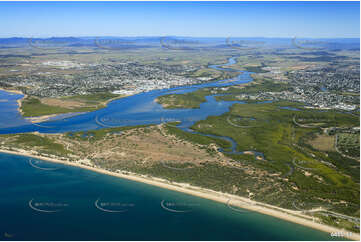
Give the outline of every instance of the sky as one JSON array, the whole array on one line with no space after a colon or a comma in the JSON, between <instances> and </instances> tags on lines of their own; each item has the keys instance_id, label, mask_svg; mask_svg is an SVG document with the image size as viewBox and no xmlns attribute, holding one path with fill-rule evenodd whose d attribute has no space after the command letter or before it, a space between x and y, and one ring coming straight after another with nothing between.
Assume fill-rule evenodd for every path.
<instances>
[{"instance_id":1,"label":"sky","mask_svg":"<svg viewBox=\"0 0 361 242\"><path fill-rule=\"evenodd\" d=\"M171 36L216 37L296 37L325 38L360 38L360 2L354 2L0 2L0 37L32 37L85 36Z\"/></svg>"}]
</instances>

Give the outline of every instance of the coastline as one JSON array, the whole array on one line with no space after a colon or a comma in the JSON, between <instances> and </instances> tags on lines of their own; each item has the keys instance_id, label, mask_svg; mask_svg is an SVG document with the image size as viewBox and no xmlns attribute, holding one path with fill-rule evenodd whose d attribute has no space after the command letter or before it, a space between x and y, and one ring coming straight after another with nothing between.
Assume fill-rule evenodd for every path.
<instances>
[{"instance_id":1,"label":"coastline","mask_svg":"<svg viewBox=\"0 0 361 242\"><path fill-rule=\"evenodd\" d=\"M19 99L16 100L16 101L18 105L17 111L21 114L22 117L23 115L23 114L21 110L22 102L22 100L26 98L28 96L21 91L17 90L12 90L1 88L0 89L1 90L7 92L13 93L21 95L23 95L23 97ZM24 118L26 119L25 116Z\"/></svg>"},{"instance_id":2,"label":"coastline","mask_svg":"<svg viewBox=\"0 0 361 242\"><path fill-rule=\"evenodd\" d=\"M353 232L349 232L345 230L314 222L312 217L304 214L300 211L285 209L263 203L253 201L247 198L211 190L182 183L171 182L164 179L122 171L116 172L112 172L102 168L85 165L82 161L72 162L55 158L41 156L34 154L29 151L13 151L0 149L0 153L4 153L40 159L47 161L71 166L89 170L95 172L134 181L144 183L150 185L191 195L222 203L228 206L234 206L271 216L318 230L329 233L340 233L345 235L344 238L358 241L360 239L360 235Z\"/></svg>"},{"instance_id":3,"label":"coastline","mask_svg":"<svg viewBox=\"0 0 361 242\"><path fill-rule=\"evenodd\" d=\"M49 114L40 116L30 117L24 117L21 109L22 103L23 100L28 97L27 95L22 92L18 90L12 90L1 88L0 89L1 90L7 92L23 95L23 97L19 99L16 100L18 106L17 110L24 119L32 123L38 123L47 121L50 119L59 115L66 114L70 114L77 113L79 112L69 112L63 113ZM120 95L99 103L96 108L97 109L91 110L94 111L107 107L108 104L113 101L119 99L126 97L131 95ZM80 112L83 113L87 113L85 112ZM86 112L90 112L92 111L88 111Z\"/></svg>"},{"instance_id":4,"label":"coastline","mask_svg":"<svg viewBox=\"0 0 361 242\"><path fill-rule=\"evenodd\" d=\"M126 97L128 95L120 95L122 96L115 97L108 100L102 102L98 104L97 105L95 109L90 111L80 112L74 111L76 112L70 112L51 114L46 115L31 117L22 117L25 119L31 122L32 123L38 123L48 121L52 118L56 117L60 115L69 114L76 114L75 117L78 113L82 114L95 111L106 107L111 102L118 99ZM21 104L22 100L26 98L28 96L26 95L22 98L17 100L19 105L18 111L19 111L22 116L23 116L23 114L21 110Z\"/></svg>"},{"instance_id":5,"label":"coastline","mask_svg":"<svg viewBox=\"0 0 361 242\"><path fill-rule=\"evenodd\" d=\"M28 96L21 91L17 90L12 90L1 88L0 89L1 90L7 92L14 93L16 94L23 95L23 97L19 99L16 100L16 101L18 105L18 106L17 110L24 119L26 119L23 115L21 108L23 99L24 99ZM31 120L28 121L32 122Z\"/></svg>"},{"instance_id":6,"label":"coastline","mask_svg":"<svg viewBox=\"0 0 361 242\"><path fill-rule=\"evenodd\" d=\"M12 93L24 95L20 90L16 90L8 89L0 88L0 90L7 92L11 92Z\"/></svg>"}]
</instances>

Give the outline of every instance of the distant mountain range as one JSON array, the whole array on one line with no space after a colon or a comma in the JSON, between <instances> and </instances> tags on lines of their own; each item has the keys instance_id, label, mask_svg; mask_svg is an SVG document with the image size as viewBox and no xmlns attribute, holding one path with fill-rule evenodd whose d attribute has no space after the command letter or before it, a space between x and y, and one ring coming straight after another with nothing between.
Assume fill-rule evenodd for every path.
<instances>
[{"instance_id":1,"label":"distant mountain range","mask_svg":"<svg viewBox=\"0 0 361 242\"><path fill-rule=\"evenodd\" d=\"M212 38L204 37L192 37L172 36L162 37L164 36L144 37L118 37L90 36L88 37L62 37L40 38L26 38L22 37L0 38L0 48L21 47L28 45L34 47L55 46L72 47L97 47L118 46L122 48L145 48L155 46L159 46L161 42L182 45L203 44L209 47L218 48L223 48L230 44L235 45L240 45L249 44L253 42L262 42L264 46L281 47L290 47L296 43L296 47L302 46L306 49L309 47L322 47L323 49L338 50L342 49L359 50L360 44L360 38L324 38L320 39L302 38L265 38L261 37L225 38L216 37Z\"/></svg>"}]
</instances>

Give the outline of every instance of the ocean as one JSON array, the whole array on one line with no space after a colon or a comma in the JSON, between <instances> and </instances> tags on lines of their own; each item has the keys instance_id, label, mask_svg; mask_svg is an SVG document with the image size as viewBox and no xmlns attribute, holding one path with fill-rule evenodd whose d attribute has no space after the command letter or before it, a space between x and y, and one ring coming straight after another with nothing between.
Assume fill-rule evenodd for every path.
<instances>
[{"instance_id":1,"label":"ocean","mask_svg":"<svg viewBox=\"0 0 361 242\"><path fill-rule=\"evenodd\" d=\"M324 240L341 239L332 237L327 233L285 221L269 216L239 208L233 210L224 204L145 184L102 174L80 168L51 163L31 158L15 155L0 153L0 240L313 240Z\"/></svg>"}]
</instances>

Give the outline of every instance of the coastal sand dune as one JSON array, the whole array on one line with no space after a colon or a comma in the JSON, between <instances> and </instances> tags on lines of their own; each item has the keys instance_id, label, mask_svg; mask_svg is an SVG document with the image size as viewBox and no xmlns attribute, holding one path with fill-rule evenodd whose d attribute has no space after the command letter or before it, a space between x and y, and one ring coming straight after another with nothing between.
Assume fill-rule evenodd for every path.
<instances>
[{"instance_id":1,"label":"coastal sand dune","mask_svg":"<svg viewBox=\"0 0 361 242\"><path fill-rule=\"evenodd\" d=\"M6 150L0 150L0 152L36 158L51 162L64 164L90 170L96 172L117 177L131 180L144 183L155 186L200 197L222 203L226 204L228 206L234 206L257 212L279 218L288 221L319 230L330 233L337 233L344 234L346 238L358 241L360 240L360 235L355 233L351 233L347 231L338 229L333 227L315 222L312 217L303 214L299 211L289 210L258 202L254 202L246 198L229 194L214 191L185 184L170 182L164 179L150 177L128 172L126 174L121 172L113 172L96 167L89 166L84 164L80 161L76 162L70 162L53 158L38 156L26 151L19 152Z\"/></svg>"}]
</instances>

